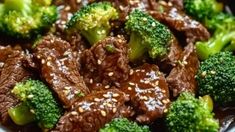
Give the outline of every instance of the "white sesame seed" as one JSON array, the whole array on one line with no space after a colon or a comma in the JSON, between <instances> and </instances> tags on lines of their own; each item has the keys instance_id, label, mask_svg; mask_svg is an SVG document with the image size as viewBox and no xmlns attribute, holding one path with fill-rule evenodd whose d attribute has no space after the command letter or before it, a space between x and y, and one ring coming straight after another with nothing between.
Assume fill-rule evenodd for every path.
<instances>
[{"instance_id":1,"label":"white sesame seed","mask_svg":"<svg viewBox=\"0 0 235 132\"><path fill-rule=\"evenodd\" d=\"M102 62L101 61L101 60L98 59L97 62L99 66Z\"/></svg>"},{"instance_id":2,"label":"white sesame seed","mask_svg":"<svg viewBox=\"0 0 235 132\"><path fill-rule=\"evenodd\" d=\"M216 72L215 71L211 71L211 74L216 74Z\"/></svg>"},{"instance_id":3,"label":"white sesame seed","mask_svg":"<svg viewBox=\"0 0 235 132\"><path fill-rule=\"evenodd\" d=\"M90 82L91 85L93 83L93 79L90 79L89 83Z\"/></svg>"},{"instance_id":4,"label":"white sesame seed","mask_svg":"<svg viewBox=\"0 0 235 132\"><path fill-rule=\"evenodd\" d=\"M106 85L105 87L106 89L110 88L110 85Z\"/></svg>"},{"instance_id":5,"label":"white sesame seed","mask_svg":"<svg viewBox=\"0 0 235 132\"><path fill-rule=\"evenodd\" d=\"M131 69L129 75L133 75L134 72L133 69Z\"/></svg>"},{"instance_id":6,"label":"white sesame seed","mask_svg":"<svg viewBox=\"0 0 235 132\"><path fill-rule=\"evenodd\" d=\"M113 96L114 97L118 97L120 95L118 93L114 93Z\"/></svg>"},{"instance_id":7,"label":"white sesame seed","mask_svg":"<svg viewBox=\"0 0 235 132\"><path fill-rule=\"evenodd\" d=\"M81 114L82 113L84 112L84 109L81 107L79 107L78 110Z\"/></svg>"},{"instance_id":8,"label":"white sesame seed","mask_svg":"<svg viewBox=\"0 0 235 132\"><path fill-rule=\"evenodd\" d=\"M108 75L109 77L110 75L110 77L114 75L114 73L113 72L109 72Z\"/></svg>"},{"instance_id":9,"label":"white sesame seed","mask_svg":"<svg viewBox=\"0 0 235 132\"><path fill-rule=\"evenodd\" d=\"M42 64L45 64L45 60L43 58L41 61Z\"/></svg>"},{"instance_id":10,"label":"white sesame seed","mask_svg":"<svg viewBox=\"0 0 235 132\"><path fill-rule=\"evenodd\" d=\"M134 86L135 86L135 83L129 82L129 85Z\"/></svg>"},{"instance_id":11,"label":"white sesame seed","mask_svg":"<svg viewBox=\"0 0 235 132\"><path fill-rule=\"evenodd\" d=\"M201 77L205 77L207 73L205 72L207 71L203 71L201 75L203 76Z\"/></svg>"},{"instance_id":12,"label":"white sesame seed","mask_svg":"<svg viewBox=\"0 0 235 132\"><path fill-rule=\"evenodd\" d=\"M130 87L128 87L128 90L132 90L132 88Z\"/></svg>"},{"instance_id":13,"label":"white sesame seed","mask_svg":"<svg viewBox=\"0 0 235 132\"><path fill-rule=\"evenodd\" d=\"M147 18L143 18L143 21L147 21Z\"/></svg>"},{"instance_id":14,"label":"white sesame seed","mask_svg":"<svg viewBox=\"0 0 235 132\"><path fill-rule=\"evenodd\" d=\"M75 116L76 115L77 115L79 114L75 111L72 111L71 114Z\"/></svg>"},{"instance_id":15,"label":"white sesame seed","mask_svg":"<svg viewBox=\"0 0 235 132\"><path fill-rule=\"evenodd\" d=\"M110 99L114 102L116 102L118 101L114 98Z\"/></svg>"},{"instance_id":16,"label":"white sesame seed","mask_svg":"<svg viewBox=\"0 0 235 132\"><path fill-rule=\"evenodd\" d=\"M103 110L99 111L101 112L101 115L105 117L106 116L106 112Z\"/></svg>"},{"instance_id":17,"label":"white sesame seed","mask_svg":"<svg viewBox=\"0 0 235 132\"><path fill-rule=\"evenodd\" d=\"M117 110L117 108L113 108L112 111L114 114Z\"/></svg>"},{"instance_id":18,"label":"white sesame seed","mask_svg":"<svg viewBox=\"0 0 235 132\"><path fill-rule=\"evenodd\" d=\"M28 95L29 100L30 99L34 97L34 95Z\"/></svg>"},{"instance_id":19,"label":"white sesame seed","mask_svg":"<svg viewBox=\"0 0 235 132\"><path fill-rule=\"evenodd\" d=\"M101 100L98 98L94 98L94 101L99 102Z\"/></svg>"}]
</instances>

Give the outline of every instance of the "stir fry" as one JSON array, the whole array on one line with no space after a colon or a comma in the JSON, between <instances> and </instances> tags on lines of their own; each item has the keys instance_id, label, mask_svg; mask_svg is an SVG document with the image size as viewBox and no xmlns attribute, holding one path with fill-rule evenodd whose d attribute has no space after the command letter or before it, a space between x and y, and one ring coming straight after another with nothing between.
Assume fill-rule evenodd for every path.
<instances>
[{"instance_id":1,"label":"stir fry","mask_svg":"<svg viewBox=\"0 0 235 132\"><path fill-rule=\"evenodd\" d=\"M232 6L227 1L205 0L80 0L0 0L0 126L7 128L3 131L20 131L24 132L39 131L64 132L154 132L158 131L167 132L218 132L235 131L235 58L235 17L232 13Z\"/></svg>"}]
</instances>

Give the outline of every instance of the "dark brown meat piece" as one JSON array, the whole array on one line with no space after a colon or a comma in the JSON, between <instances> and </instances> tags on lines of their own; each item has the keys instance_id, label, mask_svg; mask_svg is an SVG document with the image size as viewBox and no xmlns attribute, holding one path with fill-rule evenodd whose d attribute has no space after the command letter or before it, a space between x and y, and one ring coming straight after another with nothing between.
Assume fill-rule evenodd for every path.
<instances>
[{"instance_id":1,"label":"dark brown meat piece","mask_svg":"<svg viewBox=\"0 0 235 132\"><path fill-rule=\"evenodd\" d=\"M206 40L210 37L210 33L208 31L203 25L196 21L192 19L188 16L182 11L181 11L176 8L171 4L165 3L167 2L161 1L163 2L159 2L158 9L159 10L154 11L150 11L150 13L153 17L161 22L162 22L169 26L172 30L185 33L186 38L186 42L189 43L193 43L197 41L201 41Z\"/></svg>"},{"instance_id":2,"label":"dark brown meat piece","mask_svg":"<svg viewBox=\"0 0 235 132\"><path fill-rule=\"evenodd\" d=\"M173 96L176 96L180 94L181 92L186 91L194 92L195 93L197 89L195 77L197 71L199 66L199 61L194 49L194 45L191 43L185 47L185 49L181 56L181 58L178 62L178 65L174 68L172 70L167 78L167 81L169 85L170 90L174 91L173 92Z\"/></svg>"},{"instance_id":3,"label":"dark brown meat piece","mask_svg":"<svg viewBox=\"0 0 235 132\"><path fill-rule=\"evenodd\" d=\"M85 94L85 95L89 93L89 89L86 86L83 80L78 71L77 52L73 52L71 47L69 43L61 39L51 35L44 37L37 45L34 52L35 52L35 56L40 66L41 75L58 96L60 100L66 108L71 106L79 97L80 96L76 96L81 93Z\"/></svg>"},{"instance_id":4,"label":"dark brown meat piece","mask_svg":"<svg viewBox=\"0 0 235 132\"><path fill-rule=\"evenodd\" d=\"M164 112L166 112L170 102L169 97L169 93L168 86L165 79L164 75L161 73L156 65L146 64L144 64L144 65L130 71L130 77L128 81L122 84L121 85L121 90L125 93L130 96L131 102L135 110L137 115L136 120L141 123L150 123L158 118L164 117L163 116Z\"/></svg>"},{"instance_id":5,"label":"dark brown meat piece","mask_svg":"<svg viewBox=\"0 0 235 132\"><path fill-rule=\"evenodd\" d=\"M169 52L167 56L161 60L157 60L159 61L157 63L161 71L166 72L164 73L168 73L173 69L171 68L175 67L177 62L180 58L183 51L183 50L177 39L174 36L170 43Z\"/></svg>"},{"instance_id":6,"label":"dark brown meat piece","mask_svg":"<svg viewBox=\"0 0 235 132\"><path fill-rule=\"evenodd\" d=\"M128 51L127 44L124 38L120 36L118 37L109 37L99 42L88 50L85 50L82 56L82 60L83 68L81 72L84 77L85 82L89 85L95 83L101 83L104 85L111 85L114 83L118 84L119 83L123 81L128 79L129 68L130 68L128 64L129 60L128 59Z\"/></svg>"},{"instance_id":7,"label":"dark brown meat piece","mask_svg":"<svg viewBox=\"0 0 235 132\"><path fill-rule=\"evenodd\" d=\"M2 69L2 71L0 77L0 85L1 83L0 90L0 122L4 124L5 124L9 123L10 119L8 114L7 111L9 108L13 107L18 104L19 100L12 95L11 91L16 84L17 83L23 81L27 79L31 76L31 73L24 68L22 64L22 61L24 57L24 52L19 50L15 50L10 54L8 56Z\"/></svg>"},{"instance_id":8,"label":"dark brown meat piece","mask_svg":"<svg viewBox=\"0 0 235 132\"><path fill-rule=\"evenodd\" d=\"M106 123L110 122L113 118L122 117L126 117L130 116L131 110L129 107L125 106L125 102L129 100L127 96L122 92L116 89L109 89L111 90L101 91L96 93L92 93L86 96L82 99L76 103L72 111L65 113L65 115L61 117L58 124L53 132L95 132L102 128Z\"/></svg>"},{"instance_id":9,"label":"dark brown meat piece","mask_svg":"<svg viewBox=\"0 0 235 132\"><path fill-rule=\"evenodd\" d=\"M0 74L1 72L5 62L8 57L8 55L10 55L13 51L12 47L10 46L0 46Z\"/></svg>"}]
</instances>

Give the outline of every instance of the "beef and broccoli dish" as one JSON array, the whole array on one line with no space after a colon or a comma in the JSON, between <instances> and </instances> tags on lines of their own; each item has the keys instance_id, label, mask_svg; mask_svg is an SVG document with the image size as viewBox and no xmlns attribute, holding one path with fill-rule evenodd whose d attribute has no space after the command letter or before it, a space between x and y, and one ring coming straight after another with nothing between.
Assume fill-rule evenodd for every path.
<instances>
[{"instance_id":1,"label":"beef and broccoli dish","mask_svg":"<svg viewBox=\"0 0 235 132\"><path fill-rule=\"evenodd\" d=\"M0 0L0 132L15 132L159 132L235 132L235 10L235 2L231 0L125 0Z\"/></svg>"}]
</instances>

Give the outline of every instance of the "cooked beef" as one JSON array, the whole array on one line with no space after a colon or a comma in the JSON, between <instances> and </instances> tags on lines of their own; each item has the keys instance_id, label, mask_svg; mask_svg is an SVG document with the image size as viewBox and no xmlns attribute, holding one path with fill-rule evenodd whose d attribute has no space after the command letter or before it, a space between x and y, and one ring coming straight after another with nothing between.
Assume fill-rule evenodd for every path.
<instances>
[{"instance_id":1,"label":"cooked beef","mask_svg":"<svg viewBox=\"0 0 235 132\"><path fill-rule=\"evenodd\" d=\"M0 74L1 72L5 62L8 57L13 51L12 47L10 46L0 46Z\"/></svg>"},{"instance_id":2,"label":"cooked beef","mask_svg":"<svg viewBox=\"0 0 235 132\"><path fill-rule=\"evenodd\" d=\"M82 60L83 68L81 72L84 77L85 82L89 85L95 83L101 83L104 85L113 85L113 83L117 84L123 81L128 79L129 68L130 68L128 64L128 51L127 44L124 38L120 36L118 37L109 37L99 42L88 50L85 50L82 56Z\"/></svg>"},{"instance_id":3,"label":"cooked beef","mask_svg":"<svg viewBox=\"0 0 235 132\"><path fill-rule=\"evenodd\" d=\"M169 0L170 3L168 4L172 3L173 6L180 10L183 10L184 9L184 5L183 1L185 0Z\"/></svg>"},{"instance_id":4,"label":"cooked beef","mask_svg":"<svg viewBox=\"0 0 235 132\"><path fill-rule=\"evenodd\" d=\"M95 132L102 128L106 123L110 122L113 118L120 117L126 117L130 116L131 111L130 107L125 106L125 102L129 100L127 96L122 92L116 89L111 89L107 90L89 94L80 100L81 101L76 102L72 110L72 111L65 113L65 115L61 117L58 124L53 132Z\"/></svg>"},{"instance_id":5,"label":"cooked beef","mask_svg":"<svg viewBox=\"0 0 235 132\"><path fill-rule=\"evenodd\" d=\"M161 60L157 60L159 61L157 62L159 67L161 71L165 71L163 72L169 73L174 66L176 66L176 62L180 59L181 53L182 55L183 50L177 39L174 36L170 43L169 52L167 56Z\"/></svg>"},{"instance_id":6,"label":"cooked beef","mask_svg":"<svg viewBox=\"0 0 235 132\"><path fill-rule=\"evenodd\" d=\"M165 23L168 26L173 30L175 31L182 32L185 34L187 43L193 43L197 41L207 40L210 36L210 34L206 28L203 25L187 16L183 11L179 10L170 4L169 4L165 2L159 2L158 8L159 8L158 10L154 11L150 11L150 13L153 17L161 22Z\"/></svg>"},{"instance_id":7,"label":"cooked beef","mask_svg":"<svg viewBox=\"0 0 235 132\"><path fill-rule=\"evenodd\" d=\"M178 62L178 65L174 68L172 70L167 78L167 81L169 85L170 90L174 91L173 92L173 96L177 96L179 94L184 91L196 92L197 88L196 83L195 76L199 66L199 61L194 49L194 45L191 43L185 47L185 49L181 56L181 58Z\"/></svg>"},{"instance_id":8,"label":"cooked beef","mask_svg":"<svg viewBox=\"0 0 235 132\"><path fill-rule=\"evenodd\" d=\"M150 123L158 118L163 117L164 112L166 112L170 102L169 97L169 93L168 86L165 79L164 75L161 73L156 65L146 64L143 65L130 71L130 77L127 82L121 84L121 90L125 93L130 96L130 101L133 106L135 111L137 115L136 120L141 123Z\"/></svg>"},{"instance_id":9,"label":"cooked beef","mask_svg":"<svg viewBox=\"0 0 235 132\"><path fill-rule=\"evenodd\" d=\"M132 10L137 9L145 11L151 10L155 10L155 9L157 2L154 0L116 0L112 1L114 0L108 0L111 1L116 8L117 9L118 9L120 13L119 12L120 17L119 20L121 21L125 21L127 16L128 16L128 15Z\"/></svg>"},{"instance_id":10,"label":"cooked beef","mask_svg":"<svg viewBox=\"0 0 235 132\"><path fill-rule=\"evenodd\" d=\"M86 86L82 78L79 73L78 69L77 52L73 52L71 47L69 43L61 39L51 35L47 36L45 36L37 45L34 52L37 60L40 66L41 75L43 79L47 82L52 89L58 96L60 100L67 109L69 107L80 97L76 95L81 94L81 93L85 95L89 93L89 89Z\"/></svg>"},{"instance_id":11,"label":"cooked beef","mask_svg":"<svg viewBox=\"0 0 235 132\"><path fill-rule=\"evenodd\" d=\"M18 104L19 100L12 95L11 91L16 84L17 83L23 81L27 79L31 76L31 73L24 68L22 62L23 57L24 59L24 52L19 50L14 50L13 52L9 54L4 63L0 77L0 85L1 83L0 90L0 122L4 124L7 124L10 120L7 110L12 107L13 107ZM7 49L9 48L11 47L7 47Z\"/></svg>"}]
</instances>

